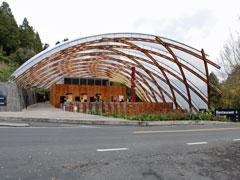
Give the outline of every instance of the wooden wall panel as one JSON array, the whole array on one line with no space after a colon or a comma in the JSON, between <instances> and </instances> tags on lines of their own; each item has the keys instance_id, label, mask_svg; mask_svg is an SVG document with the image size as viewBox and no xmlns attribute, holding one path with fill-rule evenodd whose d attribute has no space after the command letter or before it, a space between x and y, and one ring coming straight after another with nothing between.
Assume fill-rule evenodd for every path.
<instances>
[{"instance_id":1,"label":"wooden wall panel","mask_svg":"<svg viewBox=\"0 0 240 180\"><path fill-rule=\"evenodd\" d=\"M126 87L124 86L111 86L83 85L72 85L60 84L56 84L50 87L50 100L51 104L55 107L60 107L60 96L64 96L68 93L72 93L73 103L75 103L75 98L76 96L80 96L82 94L87 94L87 101L90 102L90 97L93 96L94 96L95 98L96 94L101 94L101 99L105 102L110 102L112 96L116 97L118 101L118 97L120 96L122 96L124 97L124 101L126 101Z\"/></svg>"}]
</instances>

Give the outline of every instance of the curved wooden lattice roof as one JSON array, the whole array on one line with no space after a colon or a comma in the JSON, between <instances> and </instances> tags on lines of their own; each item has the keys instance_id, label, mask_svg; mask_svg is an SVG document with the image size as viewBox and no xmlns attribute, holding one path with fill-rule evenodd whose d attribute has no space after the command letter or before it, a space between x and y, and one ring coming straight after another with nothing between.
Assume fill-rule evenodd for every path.
<instances>
[{"instance_id":1,"label":"curved wooden lattice roof","mask_svg":"<svg viewBox=\"0 0 240 180\"><path fill-rule=\"evenodd\" d=\"M110 80L124 83L130 87L131 75L131 67L136 67L136 93L143 101L152 102L173 102L175 107L185 109L197 111L201 108L207 108L209 104L208 98L209 90L208 66L210 65L216 68L221 68L206 57L203 50L200 51L189 46L167 38L152 35L132 33L117 33L113 34L107 34L99 35L77 39L72 41L68 41L53 48L45 50L27 61L12 74L12 77L16 83L24 87L41 88L48 88L59 81L64 77L94 77L109 78Z\"/></svg>"}]
</instances>

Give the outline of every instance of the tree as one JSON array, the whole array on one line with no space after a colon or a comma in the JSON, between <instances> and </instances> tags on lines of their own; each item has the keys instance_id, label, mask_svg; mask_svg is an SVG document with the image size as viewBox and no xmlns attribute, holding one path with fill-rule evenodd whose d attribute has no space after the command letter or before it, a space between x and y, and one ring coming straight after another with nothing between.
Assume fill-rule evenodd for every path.
<instances>
[{"instance_id":1,"label":"tree","mask_svg":"<svg viewBox=\"0 0 240 180\"><path fill-rule=\"evenodd\" d=\"M33 27L29 25L29 23L27 19L25 17L21 26L20 24L20 43L21 47L28 48L26 49L31 49L35 52L37 53L41 51L42 51L42 43L39 35L37 31L35 34Z\"/></svg>"},{"instance_id":2,"label":"tree","mask_svg":"<svg viewBox=\"0 0 240 180\"><path fill-rule=\"evenodd\" d=\"M222 72L224 79L224 80L221 85L222 95L222 103L223 107L232 108L239 108L240 106L240 36L238 33L235 37L231 34L230 38L227 43L226 43L220 56L221 57L222 67Z\"/></svg>"},{"instance_id":3,"label":"tree","mask_svg":"<svg viewBox=\"0 0 240 180\"><path fill-rule=\"evenodd\" d=\"M0 63L3 64L9 64L11 61L11 59L5 55L4 51L3 51L1 47L0 52Z\"/></svg>"},{"instance_id":4,"label":"tree","mask_svg":"<svg viewBox=\"0 0 240 180\"><path fill-rule=\"evenodd\" d=\"M229 39L225 44L223 50L220 54L220 58L221 62L223 68L222 69L223 77L226 79L232 72L235 68L240 68L240 36L238 32L236 35L231 34Z\"/></svg>"},{"instance_id":5,"label":"tree","mask_svg":"<svg viewBox=\"0 0 240 180\"><path fill-rule=\"evenodd\" d=\"M37 31L35 34L34 40L35 38L34 42L34 46L33 47L34 51L38 53L39 52L43 50L43 48L41 40L39 35Z\"/></svg>"},{"instance_id":6,"label":"tree","mask_svg":"<svg viewBox=\"0 0 240 180\"><path fill-rule=\"evenodd\" d=\"M43 50L42 42L38 33L39 32L35 32L32 26L30 26L28 20L24 17L23 23L18 27L14 17L8 3L3 2L0 8L0 72L1 78L0 76L0 81L6 81L16 67L20 65L33 56L39 52ZM47 48L49 45L45 44L44 48Z\"/></svg>"},{"instance_id":7,"label":"tree","mask_svg":"<svg viewBox=\"0 0 240 180\"><path fill-rule=\"evenodd\" d=\"M212 71L209 76L209 80L211 85L210 88L210 92L209 96L210 100L210 105L212 108L216 108L221 107L221 93L219 91L220 87L220 83L218 78Z\"/></svg>"},{"instance_id":8,"label":"tree","mask_svg":"<svg viewBox=\"0 0 240 180\"><path fill-rule=\"evenodd\" d=\"M61 41L64 42L65 42L69 40L68 38L65 38ZM62 42L58 41L54 44L57 45L61 43Z\"/></svg>"},{"instance_id":9,"label":"tree","mask_svg":"<svg viewBox=\"0 0 240 180\"><path fill-rule=\"evenodd\" d=\"M16 52L12 54L11 54L10 58L15 60L16 63L20 65L24 63L26 61L32 57L37 53L32 50L33 49L27 48L18 48Z\"/></svg>"},{"instance_id":10,"label":"tree","mask_svg":"<svg viewBox=\"0 0 240 180\"><path fill-rule=\"evenodd\" d=\"M223 107L230 108L239 108L240 106L240 69L236 66L228 76L228 78L224 81L223 81L221 86L222 94L222 103Z\"/></svg>"},{"instance_id":11,"label":"tree","mask_svg":"<svg viewBox=\"0 0 240 180\"><path fill-rule=\"evenodd\" d=\"M20 25L20 47L15 53L15 57L17 62L21 64L36 54L43 50L42 43L39 35L37 31L35 34L33 27L29 25L27 18L24 18L22 25Z\"/></svg>"},{"instance_id":12,"label":"tree","mask_svg":"<svg viewBox=\"0 0 240 180\"><path fill-rule=\"evenodd\" d=\"M64 42L68 41L69 39L68 38L64 38L63 41Z\"/></svg>"},{"instance_id":13,"label":"tree","mask_svg":"<svg viewBox=\"0 0 240 180\"><path fill-rule=\"evenodd\" d=\"M16 68L16 66L8 66L4 64L1 64L0 62L0 82L7 81L10 75L13 73Z\"/></svg>"},{"instance_id":14,"label":"tree","mask_svg":"<svg viewBox=\"0 0 240 180\"><path fill-rule=\"evenodd\" d=\"M20 24L20 43L21 47L32 49L33 49L34 45L34 34L35 36L33 28L30 26L28 21L25 17L21 26Z\"/></svg>"},{"instance_id":15,"label":"tree","mask_svg":"<svg viewBox=\"0 0 240 180\"><path fill-rule=\"evenodd\" d=\"M16 22L9 6L8 3L5 2L4 1L0 7L0 47L2 47L2 49L6 54L7 56L14 52L19 46L19 31L18 26Z\"/></svg>"},{"instance_id":16,"label":"tree","mask_svg":"<svg viewBox=\"0 0 240 180\"><path fill-rule=\"evenodd\" d=\"M49 46L49 44L45 43L43 46L43 50L47 49Z\"/></svg>"}]
</instances>

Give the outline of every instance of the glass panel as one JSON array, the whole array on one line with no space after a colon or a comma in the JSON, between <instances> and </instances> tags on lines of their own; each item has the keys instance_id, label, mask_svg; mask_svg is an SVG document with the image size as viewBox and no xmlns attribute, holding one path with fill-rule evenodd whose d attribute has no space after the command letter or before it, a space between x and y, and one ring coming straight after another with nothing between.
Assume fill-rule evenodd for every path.
<instances>
[{"instance_id":1,"label":"glass panel","mask_svg":"<svg viewBox=\"0 0 240 180\"><path fill-rule=\"evenodd\" d=\"M87 79L85 79L81 78L80 81L80 85L87 85Z\"/></svg>"},{"instance_id":2,"label":"glass panel","mask_svg":"<svg viewBox=\"0 0 240 180\"><path fill-rule=\"evenodd\" d=\"M72 84L78 85L79 83L79 79L77 78L73 78L72 80Z\"/></svg>"},{"instance_id":3,"label":"glass panel","mask_svg":"<svg viewBox=\"0 0 240 180\"><path fill-rule=\"evenodd\" d=\"M64 84L71 84L72 82L71 83L71 78L64 78Z\"/></svg>"},{"instance_id":4,"label":"glass panel","mask_svg":"<svg viewBox=\"0 0 240 180\"><path fill-rule=\"evenodd\" d=\"M199 71L203 73L204 75L205 73L205 69L204 62L203 60L182 51L175 49L173 49L173 51L176 55L180 57L180 58L179 62L180 61L183 63L184 60L186 65L187 62L188 64L188 66L196 71Z\"/></svg>"},{"instance_id":5,"label":"glass panel","mask_svg":"<svg viewBox=\"0 0 240 180\"><path fill-rule=\"evenodd\" d=\"M101 85L102 83L101 84L101 79L95 79L95 85Z\"/></svg>"},{"instance_id":6,"label":"glass panel","mask_svg":"<svg viewBox=\"0 0 240 180\"><path fill-rule=\"evenodd\" d=\"M109 80L102 80L102 85L106 86L109 85Z\"/></svg>"},{"instance_id":7,"label":"glass panel","mask_svg":"<svg viewBox=\"0 0 240 180\"><path fill-rule=\"evenodd\" d=\"M194 104L200 109L208 109L207 104L197 95L192 91L190 90L191 97Z\"/></svg>"},{"instance_id":8,"label":"glass panel","mask_svg":"<svg viewBox=\"0 0 240 180\"><path fill-rule=\"evenodd\" d=\"M90 79L89 77L88 81L88 85L94 85L94 79Z\"/></svg>"},{"instance_id":9,"label":"glass panel","mask_svg":"<svg viewBox=\"0 0 240 180\"><path fill-rule=\"evenodd\" d=\"M184 73L186 77L188 82L200 93L202 94L202 95L207 97L207 84L202 80L188 71L186 70L184 70Z\"/></svg>"},{"instance_id":10,"label":"glass panel","mask_svg":"<svg viewBox=\"0 0 240 180\"><path fill-rule=\"evenodd\" d=\"M175 91L176 98L178 103L183 109L188 110L189 110L189 106L188 102L184 99L182 99L184 98Z\"/></svg>"}]
</instances>

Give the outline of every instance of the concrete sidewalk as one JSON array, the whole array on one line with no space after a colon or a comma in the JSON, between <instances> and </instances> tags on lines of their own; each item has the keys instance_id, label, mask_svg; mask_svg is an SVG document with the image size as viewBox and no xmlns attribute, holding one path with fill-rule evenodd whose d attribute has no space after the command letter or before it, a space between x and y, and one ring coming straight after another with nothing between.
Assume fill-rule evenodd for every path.
<instances>
[{"instance_id":1,"label":"concrete sidewalk","mask_svg":"<svg viewBox=\"0 0 240 180\"><path fill-rule=\"evenodd\" d=\"M117 118L107 117L95 115L81 113L67 112L57 108L55 108L48 102L44 103L40 103L32 105L20 112L0 112L0 121L7 122L13 122L17 121L26 122L43 122L66 123L83 124L88 125L143 125L147 126L156 125L171 125L206 124L230 124L227 122L205 121L144 121L146 122L139 121L135 121Z\"/></svg>"}]
</instances>

